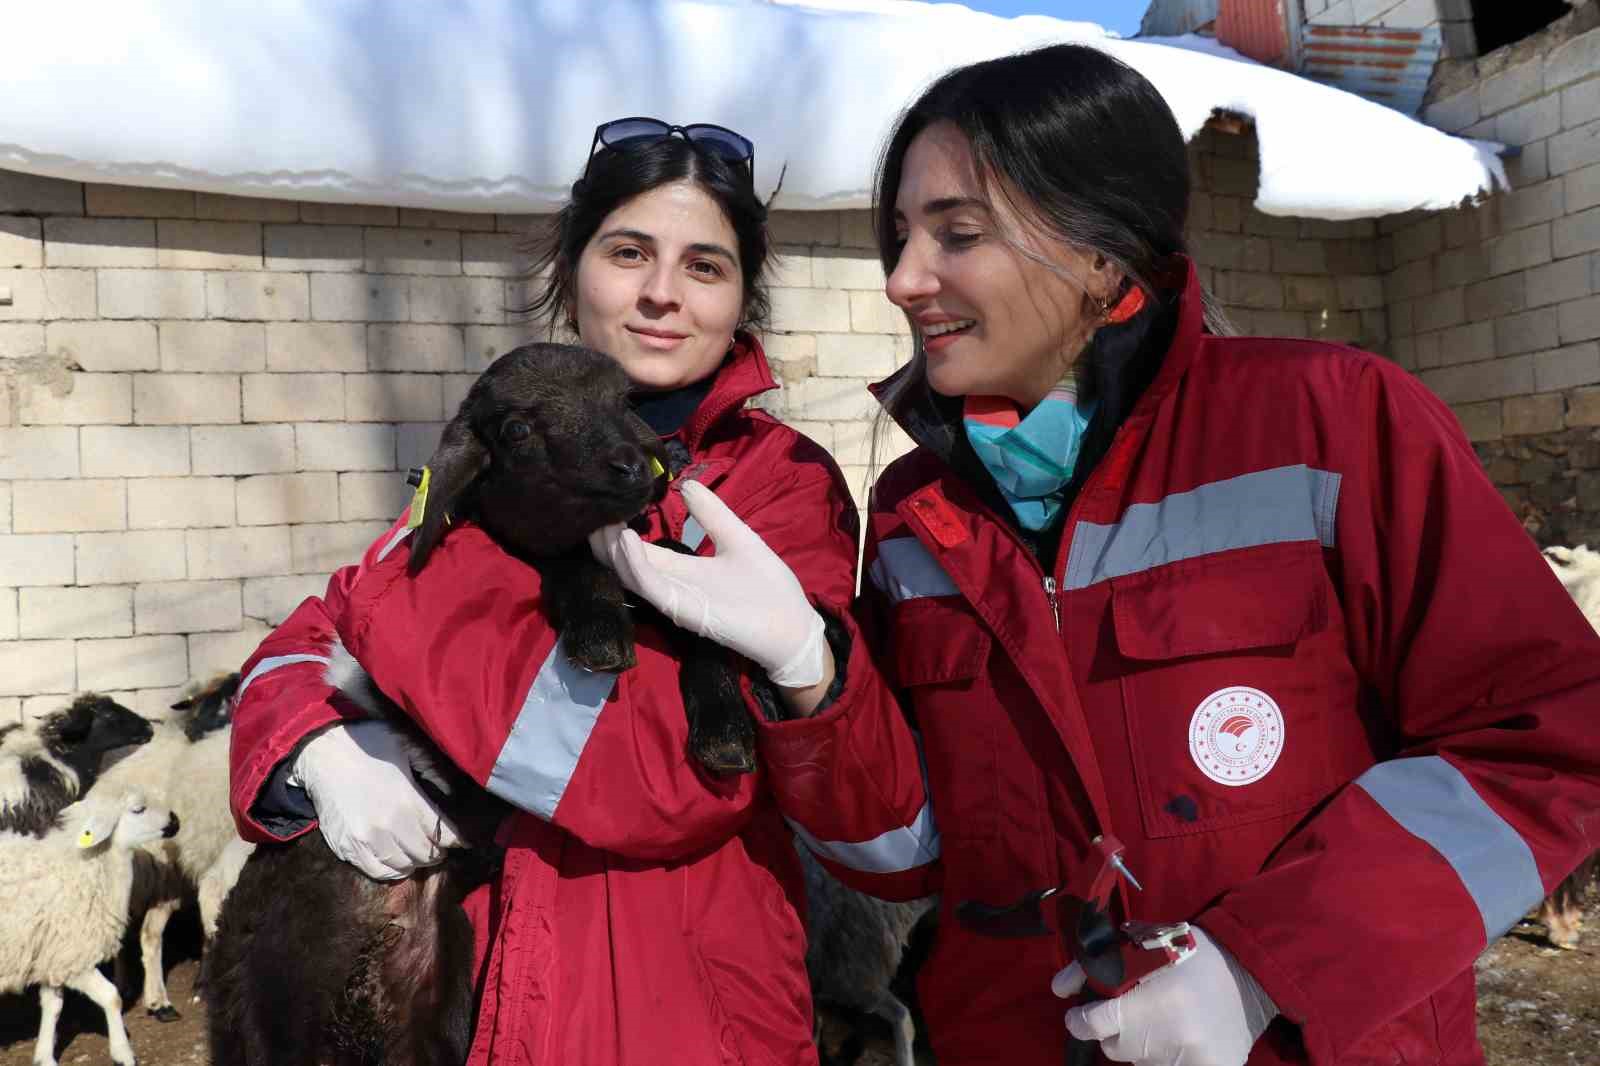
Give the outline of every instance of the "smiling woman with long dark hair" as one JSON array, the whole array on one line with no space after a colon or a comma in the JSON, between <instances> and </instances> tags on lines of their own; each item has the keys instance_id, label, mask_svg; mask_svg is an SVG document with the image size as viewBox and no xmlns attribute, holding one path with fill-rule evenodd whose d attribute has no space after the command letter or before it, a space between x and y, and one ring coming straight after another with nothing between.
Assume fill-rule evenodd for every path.
<instances>
[{"instance_id":1,"label":"smiling woman with long dark hair","mask_svg":"<svg viewBox=\"0 0 1600 1066\"><path fill-rule=\"evenodd\" d=\"M333 852L375 877L396 877L439 859L450 830L416 782L390 728L382 722L355 722L322 673L333 632L361 633L360 647L382 649L369 669L379 686L421 724L452 762L517 809L501 829L506 865L489 890L467 900L478 938L482 997L470 1062L607 1064L814 1063L800 872L790 836L760 773L713 775L690 758L676 642L658 626L638 624L633 668L589 674L569 664L534 569L502 551L472 522L455 522L415 577L404 576L405 551L383 555L387 532L359 565L336 572L324 597L306 601L246 662L233 742L233 800L243 833L254 840L284 839L316 821ZM853 592L857 518L839 469L820 447L744 402L775 385L756 336L768 310L766 209L751 187L751 143L723 128L628 118L599 127L592 156L567 205L534 240L537 266L547 273L533 310L620 363L635 391L634 410L663 438L674 480L665 497L633 522L646 536L702 544L680 491L688 476L719 491L791 564L807 594L843 612ZM824 695L815 678L776 669L798 711Z\"/></svg>"},{"instance_id":2,"label":"smiling woman with long dark hair","mask_svg":"<svg viewBox=\"0 0 1600 1066\"><path fill-rule=\"evenodd\" d=\"M762 750L780 805L845 880L891 899L941 892L937 939L919 985L940 1066L1056 1066L1063 1054L1153 1065L1482 1063L1474 1027L1473 958L1595 847L1594 812L1600 809L1600 644L1489 481L1447 407L1388 359L1322 342L1223 336L1208 325L1205 294L1182 241L1189 188L1184 142L1165 102L1139 74L1091 47L1064 45L963 67L937 81L900 117L879 172L876 225L888 296L909 318L917 356L876 393L918 448L886 469L871 495L863 593L849 634L819 646L794 638L820 625L783 562L708 490L685 493L720 550L714 560L672 557L618 527L593 538L597 554L680 623L769 662L808 648L840 694L804 720L760 724ZM1144 889L1119 882L1094 920L1064 928L1078 958L1012 903L1083 895L1115 838ZM1193 951L1134 986L1105 961L1121 921L1188 922ZM1069 1005L1092 976L1113 999Z\"/></svg>"}]
</instances>

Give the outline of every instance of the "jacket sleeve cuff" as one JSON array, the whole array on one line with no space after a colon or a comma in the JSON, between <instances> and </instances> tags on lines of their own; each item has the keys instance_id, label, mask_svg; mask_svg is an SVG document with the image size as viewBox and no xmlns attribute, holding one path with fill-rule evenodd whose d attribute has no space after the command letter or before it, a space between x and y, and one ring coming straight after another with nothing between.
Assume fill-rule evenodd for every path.
<instances>
[{"instance_id":1,"label":"jacket sleeve cuff","mask_svg":"<svg viewBox=\"0 0 1600 1066\"><path fill-rule=\"evenodd\" d=\"M1279 1017L1274 1026L1287 1022L1299 1026L1301 1041L1312 1064L1332 1063L1336 1056L1331 1031L1310 1010L1310 998L1291 972L1282 968L1260 944L1247 926L1236 920L1220 902L1200 914L1194 922L1232 954L1237 962L1254 978L1279 1011Z\"/></svg>"},{"instance_id":2,"label":"jacket sleeve cuff","mask_svg":"<svg viewBox=\"0 0 1600 1066\"><path fill-rule=\"evenodd\" d=\"M303 834L316 824L315 808L304 791L288 784L289 772L303 744L315 733L344 717L331 701L320 701L276 731L271 743L262 746L256 757L235 765L231 789L237 827L242 838L255 843L286 841Z\"/></svg>"},{"instance_id":3,"label":"jacket sleeve cuff","mask_svg":"<svg viewBox=\"0 0 1600 1066\"><path fill-rule=\"evenodd\" d=\"M782 745L793 742L804 743L806 737L830 731L850 701L845 697L860 686L850 686L851 675L863 672L851 669L850 656L857 643L851 626L831 608L813 599L813 606L824 621L824 636L834 660L834 677L812 714L799 718L788 717L773 687L762 679L753 680L748 689L749 700L757 722L758 738L763 747L769 744Z\"/></svg>"},{"instance_id":4,"label":"jacket sleeve cuff","mask_svg":"<svg viewBox=\"0 0 1600 1066\"><path fill-rule=\"evenodd\" d=\"M249 812L249 817L273 837L282 840L290 839L307 831L315 825L317 816L315 807L306 791L293 776L292 768L305 743L303 739L285 759L280 762L267 778Z\"/></svg>"},{"instance_id":5,"label":"jacket sleeve cuff","mask_svg":"<svg viewBox=\"0 0 1600 1066\"><path fill-rule=\"evenodd\" d=\"M813 605L824 622L824 638L831 652L834 664L834 675L825 693L809 717L821 715L837 703L845 687L852 638L849 628L826 607L814 600ZM752 675L748 687L748 698L758 722L774 723L788 720L789 716L784 707L775 685L764 676Z\"/></svg>"}]
</instances>

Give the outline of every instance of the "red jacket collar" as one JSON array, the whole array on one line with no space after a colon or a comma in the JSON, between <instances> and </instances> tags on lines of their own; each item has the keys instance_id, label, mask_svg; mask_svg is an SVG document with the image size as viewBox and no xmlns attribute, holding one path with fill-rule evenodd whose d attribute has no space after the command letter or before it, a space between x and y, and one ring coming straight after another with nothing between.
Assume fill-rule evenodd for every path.
<instances>
[{"instance_id":1,"label":"red jacket collar","mask_svg":"<svg viewBox=\"0 0 1600 1066\"><path fill-rule=\"evenodd\" d=\"M679 432L684 444L692 453L697 451L703 438L722 418L739 409L751 398L777 387L761 345L752 334L740 332L735 335L732 351L717 372L711 388L694 413Z\"/></svg>"},{"instance_id":2,"label":"red jacket collar","mask_svg":"<svg viewBox=\"0 0 1600 1066\"><path fill-rule=\"evenodd\" d=\"M1175 256L1173 268L1166 278L1156 280L1164 288L1182 288L1183 292L1174 334L1159 370L1134 407L1129 417L1146 415L1176 386L1196 357L1204 334L1204 299L1197 270L1189 256Z\"/></svg>"}]
</instances>

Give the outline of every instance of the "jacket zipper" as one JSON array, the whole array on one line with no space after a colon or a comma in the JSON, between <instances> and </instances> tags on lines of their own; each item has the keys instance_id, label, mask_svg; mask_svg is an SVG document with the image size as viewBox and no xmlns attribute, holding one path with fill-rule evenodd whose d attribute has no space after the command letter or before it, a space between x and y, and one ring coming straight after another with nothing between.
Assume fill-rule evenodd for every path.
<instances>
[{"instance_id":1,"label":"jacket zipper","mask_svg":"<svg viewBox=\"0 0 1600 1066\"><path fill-rule=\"evenodd\" d=\"M1043 586L1046 597L1050 606L1056 630L1059 635L1061 628L1059 605L1057 595L1057 584L1055 578L1046 574L1043 578Z\"/></svg>"}]
</instances>

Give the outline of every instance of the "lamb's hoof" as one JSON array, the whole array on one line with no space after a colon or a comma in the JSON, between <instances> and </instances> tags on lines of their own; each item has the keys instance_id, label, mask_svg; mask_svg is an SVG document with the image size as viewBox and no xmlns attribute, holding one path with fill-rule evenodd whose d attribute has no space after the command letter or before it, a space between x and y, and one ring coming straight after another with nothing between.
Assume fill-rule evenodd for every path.
<instances>
[{"instance_id":1,"label":"lamb's hoof","mask_svg":"<svg viewBox=\"0 0 1600 1066\"><path fill-rule=\"evenodd\" d=\"M632 641L569 632L564 637L568 658L574 665L591 672L620 672L631 668L637 664Z\"/></svg>"},{"instance_id":2,"label":"lamb's hoof","mask_svg":"<svg viewBox=\"0 0 1600 1066\"><path fill-rule=\"evenodd\" d=\"M753 745L735 740L699 741L692 739L690 746L693 757L705 768L716 774L740 774L753 772L757 767Z\"/></svg>"},{"instance_id":3,"label":"lamb's hoof","mask_svg":"<svg viewBox=\"0 0 1600 1066\"><path fill-rule=\"evenodd\" d=\"M158 1008L147 1008L147 1014L160 1022L165 1023L180 1021L181 1015L172 1005L168 1004Z\"/></svg>"}]
</instances>

